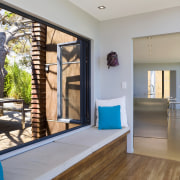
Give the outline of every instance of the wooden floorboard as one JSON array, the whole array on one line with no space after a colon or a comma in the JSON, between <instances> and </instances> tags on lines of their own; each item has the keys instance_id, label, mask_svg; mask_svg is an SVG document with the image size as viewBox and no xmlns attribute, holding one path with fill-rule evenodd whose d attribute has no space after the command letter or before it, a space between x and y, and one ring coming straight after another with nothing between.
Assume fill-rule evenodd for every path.
<instances>
[{"instance_id":1,"label":"wooden floorboard","mask_svg":"<svg viewBox=\"0 0 180 180\"><path fill-rule=\"evenodd\" d=\"M180 162L148 157L139 155L129 154L126 154L122 155L117 159L109 166L105 168L102 172L98 173L94 179L103 180L180 180Z\"/></svg>"},{"instance_id":2,"label":"wooden floorboard","mask_svg":"<svg viewBox=\"0 0 180 180\"><path fill-rule=\"evenodd\" d=\"M167 160L163 159L150 157L146 156L131 154L124 154L126 153L122 154L107 166L104 167L100 172L96 173L96 168L91 168L91 171L90 175L82 178L80 178L81 174L79 175L77 174L76 178L74 177L69 176L65 178L61 178L64 180L64 179L71 180L77 179L94 180L180 180L180 162L171 160ZM81 167L82 171L84 171L83 167Z\"/></svg>"}]
</instances>

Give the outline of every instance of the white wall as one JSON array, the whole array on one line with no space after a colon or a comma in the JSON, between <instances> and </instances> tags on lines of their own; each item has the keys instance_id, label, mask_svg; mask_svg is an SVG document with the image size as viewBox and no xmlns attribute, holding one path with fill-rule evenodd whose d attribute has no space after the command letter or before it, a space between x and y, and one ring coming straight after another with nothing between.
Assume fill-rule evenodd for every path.
<instances>
[{"instance_id":1,"label":"white wall","mask_svg":"<svg viewBox=\"0 0 180 180\"><path fill-rule=\"evenodd\" d=\"M144 66L141 64L134 64L134 68L133 81L134 82L133 95L134 97L138 97L142 98L143 97L147 98L148 90L148 78L147 71L149 70L148 65L149 64L145 64Z\"/></svg>"},{"instance_id":2,"label":"white wall","mask_svg":"<svg viewBox=\"0 0 180 180\"><path fill-rule=\"evenodd\" d=\"M176 71L176 77L173 78L176 79L176 83L172 82L173 86L172 89L173 91L173 87L176 87L175 93L176 91L176 96L177 101L180 101L180 88L179 90L180 84L180 63L158 63L154 64L144 63L136 63L138 64L134 64L134 97L143 97L147 98L148 90L148 76L146 72L156 70L154 71L163 70L167 70Z\"/></svg>"},{"instance_id":3,"label":"white wall","mask_svg":"<svg viewBox=\"0 0 180 180\"><path fill-rule=\"evenodd\" d=\"M98 21L81 10L66 0L55 0L51 1L47 0L31 0L27 1L21 0L3 0L5 1L0 0L0 2L10 6L41 19L56 25L70 31L85 37L92 40L91 41L92 45L91 50L92 51L91 56L91 92L92 90L91 97L91 110L92 122L94 125L94 116L95 100L99 95L98 89L99 79L99 73L98 75L99 69L98 59L99 57L99 21Z\"/></svg>"},{"instance_id":4,"label":"white wall","mask_svg":"<svg viewBox=\"0 0 180 180\"><path fill-rule=\"evenodd\" d=\"M178 32L180 31L180 25L179 21L180 17L180 7L166 10L144 14L133 16L116 19L102 22L100 26L101 38L101 48L100 71L100 83L99 87L101 88L101 97L104 98L118 97L122 95L126 95L127 99L127 103L128 121L131 129L131 133L128 137L128 152L133 152L133 47L132 38L145 36L162 34ZM106 55L112 50L117 51L119 56L120 66L118 67L107 69L106 62ZM127 89L122 89L121 84L122 80L127 82Z\"/></svg>"},{"instance_id":5,"label":"white wall","mask_svg":"<svg viewBox=\"0 0 180 180\"><path fill-rule=\"evenodd\" d=\"M133 51L134 63L176 63L180 62L180 53L179 49L180 45L180 33L170 33L172 34L159 35L153 36L149 36L138 38L133 39Z\"/></svg>"}]
</instances>

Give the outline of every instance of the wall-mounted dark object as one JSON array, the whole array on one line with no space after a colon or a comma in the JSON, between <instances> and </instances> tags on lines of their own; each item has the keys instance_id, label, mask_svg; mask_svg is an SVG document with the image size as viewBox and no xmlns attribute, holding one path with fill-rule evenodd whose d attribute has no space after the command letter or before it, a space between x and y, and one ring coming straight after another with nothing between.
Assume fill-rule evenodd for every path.
<instances>
[{"instance_id":1,"label":"wall-mounted dark object","mask_svg":"<svg viewBox=\"0 0 180 180\"><path fill-rule=\"evenodd\" d=\"M119 64L118 60L118 56L116 52L111 51L107 56L107 62L108 68L109 70L110 66L118 66Z\"/></svg>"}]
</instances>

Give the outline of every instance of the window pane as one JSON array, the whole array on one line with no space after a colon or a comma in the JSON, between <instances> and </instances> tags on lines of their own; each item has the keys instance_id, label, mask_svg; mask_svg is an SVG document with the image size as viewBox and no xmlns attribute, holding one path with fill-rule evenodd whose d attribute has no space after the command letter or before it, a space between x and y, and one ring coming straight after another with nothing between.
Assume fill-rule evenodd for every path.
<instances>
[{"instance_id":1,"label":"window pane","mask_svg":"<svg viewBox=\"0 0 180 180\"><path fill-rule=\"evenodd\" d=\"M155 97L158 98L162 98L162 71L155 71Z\"/></svg>"},{"instance_id":2,"label":"window pane","mask_svg":"<svg viewBox=\"0 0 180 180\"><path fill-rule=\"evenodd\" d=\"M162 71L148 71L148 98L162 98Z\"/></svg>"},{"instance_id":3,"label":"window pane","mask_svg":"<svg viewBox=\"0 0 180 180\"><path fill-rule=\"evenodd\" d=\"M169 98L170 96L170 71L164 71L164 98Z\"/></svg>"},{"instance_id":4,"label":"window pane","mask_svg":"<svg viewBox=\"0 0 180 180\"><path fill-rule=\"evenodd\" d=\"M80 120L80 45L78 44L76 45L66 46L62 46L61 50L62 56L62 118L66 118L71 119Z\"/></svg>"}]
</instances>

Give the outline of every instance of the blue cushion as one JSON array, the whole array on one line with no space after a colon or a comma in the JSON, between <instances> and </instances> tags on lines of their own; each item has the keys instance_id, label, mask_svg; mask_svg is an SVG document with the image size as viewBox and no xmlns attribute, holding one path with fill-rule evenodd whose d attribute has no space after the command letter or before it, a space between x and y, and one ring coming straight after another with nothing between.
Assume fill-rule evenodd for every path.
<instances>
[{"instance_id":1,"label":"blue cushion","mask_svg":"<svg viewBox=\"0 0 180 180\"><path fill-rule=\"evenodd\" d=\"M116 105L118 106L113 106L109 107L105 106L101 107L101 106L98 107L99 115L99 125L98 129L120 129L122 128L121 125L120 107L120 105Z\"/></svg>"},{"instance_id":2,"label":"blue cushion","mask_svg":"<svg viewBox=\"0 0 180 180\"><path fill-rule=\"evenodd\" d=\"M0 161L0 180L4 180L3 171L2 165Z\"/></svg>"}]
</instances>

